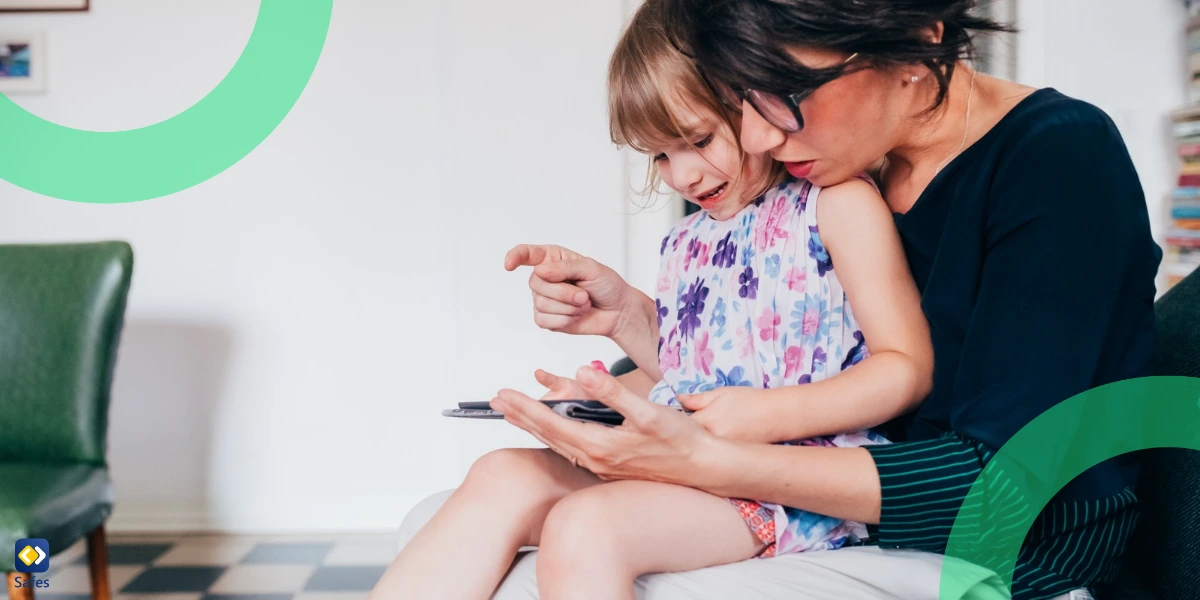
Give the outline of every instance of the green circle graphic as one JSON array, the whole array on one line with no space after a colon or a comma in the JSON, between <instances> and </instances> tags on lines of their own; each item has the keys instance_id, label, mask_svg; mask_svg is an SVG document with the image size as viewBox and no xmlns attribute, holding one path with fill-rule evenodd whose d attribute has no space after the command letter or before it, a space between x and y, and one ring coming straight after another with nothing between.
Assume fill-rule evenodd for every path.
<instances>
[{"instance_id":1,"label":"green circle graphic","mask_svg":"<svg viewBox=\"0 0 1200 600\"><path fill-rule=\"evenodd\" d=\"M1050 409L1017 432L994 456L973 484L953 524L942 569L939 599L952 600L963 598L1009 598L1016 560L1025 538L1038 515L1061 489L1084 471L1108 459L1135 451L1159 448L1200 449L1200 379L1185 377L1145 377L1105 385L1075 396Z\"/></svg>"},{"instance_id":2,"label":"green circle graphic","mask_svg":"<svg viewBox=\"0 0 1200 600\"><path fill-rule=\"evenodd\" d=\"M240 161L272 133L293 107L309 81L323 49L330 24L333 0L262 0L251 37L234 67L208 95L183 112L157 124L127 131L93 132L61 126L33 115L0 94L0 127L6 143L0 144L0 178L33 192L60 199L89 203L125 203L166 196L204 182Z\"/></svg>"}]
</instances>

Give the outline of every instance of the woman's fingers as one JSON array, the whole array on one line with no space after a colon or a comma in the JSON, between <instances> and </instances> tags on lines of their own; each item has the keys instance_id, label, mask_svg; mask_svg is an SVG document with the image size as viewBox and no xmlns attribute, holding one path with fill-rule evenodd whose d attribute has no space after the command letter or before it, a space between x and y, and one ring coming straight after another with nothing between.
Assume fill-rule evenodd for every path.
<instances>
[{"instance_id":1,"label":"woman's fingers","mask_svg":"<svg viewBox=\"0 0 1200 600\"><path fill-rule=\"evenodd\" d=\"M654 418L657 407L645 399L633 393L619 383L615 378L592 367L583 367L578 370L576 380L589 395L625 416L626 424L635 427L649 423Z\"/></svg>"},{"instance_id":2,"label":"woman's fingers","mask_svg":"<svg viewBox=\"0 0 1200 600\"><path fill-rule=\"evenodd\" d=\"M540 369L535 371L535 379L544 387L548 389L554 390L557 386L561 385L563 378Z\"/></svg>"},{"instance_id":3,"label":"woman's fingers","mask_svg":"<svg viewBox=\"0 0 1200 600\"><path fill-rule=\"evenodd\" d=\"M677 401L685 408L691 411L698 411L708 406L716 397L715 392L706 392L695 394L680 394L676 396Z\"/></svg>"},{"instance_id":4,"label":"woman's fingers","mask_svg":"<svg viewBox=\"0 0 1200 600\"><path fill-rule=\"evenodd\" d=\"M579 449L578 441L582 439L580 428L587 428L586 424L563 417L545 405L513 390L501 390L492 402L493 408L502 412L508 422L528 432L540 441L560 453L567 453L579 460L586 454Z\"/></svg>"},{"instance_id":5,"label":"woman's fingers","mask_svg":"<svg viewBox=\"0 0 1200 600\"><path fill-rule=\"evenodd\" d=\"M576 383L570 379L558 376L539 369L535 373L535 379L544 387L549 391L541 399L573 399L576 395L575 393Z\"/></svg>"}]
</instances>

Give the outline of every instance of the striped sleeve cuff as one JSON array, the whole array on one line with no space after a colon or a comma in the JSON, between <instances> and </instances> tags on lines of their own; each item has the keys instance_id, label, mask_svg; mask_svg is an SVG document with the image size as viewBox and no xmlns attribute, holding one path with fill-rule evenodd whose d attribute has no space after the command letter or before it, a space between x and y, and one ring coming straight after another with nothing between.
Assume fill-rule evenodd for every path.
<instances>
[{"instance_id":1,"label":"striped sleeve cuff","mask_svg":"<svg viewBox=\"0 0 1200 600\"><path fill-rule=\"evenodd\" d=\"M983 464L991 457L979 448L957 437L944 437L940 439L865 447L873 457L880 477L882 494L880 524L869 528L870 538L882 547L916 549L939 553L944 552L955 519L971 486L983 469Z\"/></svg>"}]
</instances>

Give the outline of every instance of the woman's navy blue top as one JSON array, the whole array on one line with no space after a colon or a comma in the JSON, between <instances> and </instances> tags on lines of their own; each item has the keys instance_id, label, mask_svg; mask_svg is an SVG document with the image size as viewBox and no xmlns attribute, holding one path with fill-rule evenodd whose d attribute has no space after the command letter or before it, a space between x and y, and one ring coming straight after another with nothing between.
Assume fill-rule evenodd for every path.
<instances>
[{"instance_id":1,"label":"woman's navy blue top","mask_svg":"<svg viewBox=\"0 0 1200 600\"><path fill-rule=\"evenodd\" d=\"M894 216L931 330L935 360L932 394L915 411L890 424L888 432L896 444L869 448L880 472L883 494L881 522L871 530L875 544L945 552L953 520L976 477L1004 443L1036 417L1065 399L1107 383L1149 375L1155 332L1153 305L1161 251L1152 238L1145 196L1128 151L1113 121L1097 107L1044 88L1025 98L985 135L938 174L908 212ZM1133 486L1138 473L1136 458L1128 455L1093 467L1061 491L1030 528L1013 575L1013 598L1048 598L1110 579L1138 516ZM1106 433L1063 428L1062 439ZM1020 502L1012 504L1014 524L1019 518Z\"/></svg>"}]
</instances>

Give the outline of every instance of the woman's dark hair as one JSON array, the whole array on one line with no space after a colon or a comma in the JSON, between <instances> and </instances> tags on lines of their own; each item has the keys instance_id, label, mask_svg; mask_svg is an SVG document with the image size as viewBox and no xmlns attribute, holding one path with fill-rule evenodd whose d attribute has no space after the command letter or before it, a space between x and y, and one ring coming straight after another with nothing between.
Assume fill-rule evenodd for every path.
<instances>
[{"instance_id":1,"label":"woman's dark hair","mask_svg":"<svg viewBox=\"0 0 1200 600\"><path fill-rule=\"evenodd\" d=\"M853 65L816 69L802 66L787 53L789 48L811 48L856 53L876 68L919 63L929 68L938 83L938 97L931 111L944 102L957 60L975 57L974 33L1009 32L1014 29L976 14L979 0L667 0L662 8L672 41L696 60L706 75L734 86L782 94L814 87L835 78ZM928 40L929 29L939 22L945 27L940 44Z\"/></svg>"}]
</instances>

